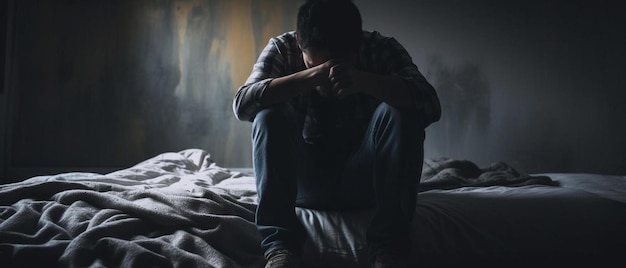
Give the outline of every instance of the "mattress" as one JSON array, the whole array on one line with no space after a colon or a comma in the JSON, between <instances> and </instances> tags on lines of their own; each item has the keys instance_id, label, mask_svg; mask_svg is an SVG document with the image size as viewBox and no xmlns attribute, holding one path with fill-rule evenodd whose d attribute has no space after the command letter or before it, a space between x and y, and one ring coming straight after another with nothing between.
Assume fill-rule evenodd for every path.
<instances>
[{"instance_id":1,"label":"mattress","mask_svg":"<svg viewBox=\"0 0 626 268\"><path fill-rule=\"evenodd\" d=\"M469 264L494 267L529 267L526 265L575 265L583 263L596 265L609 264L618 259L626 245L626 232L624 228L626 221L626 178L619 176L611 176L592 174L569 174L556 173L547 175L559 182L562 186L550 186L536 185L516 187L497 186L483 187L467 187L451 190L432 190L420 193L418 197L411 236L413 243L411 264L417 267L445 267ZM329 260L323 267L367 267L365 231L373 211L325 212L299 208L298 214L307 227L308 235L312 240L307 244L310 260Z\"/></svg>"}]
</instances>

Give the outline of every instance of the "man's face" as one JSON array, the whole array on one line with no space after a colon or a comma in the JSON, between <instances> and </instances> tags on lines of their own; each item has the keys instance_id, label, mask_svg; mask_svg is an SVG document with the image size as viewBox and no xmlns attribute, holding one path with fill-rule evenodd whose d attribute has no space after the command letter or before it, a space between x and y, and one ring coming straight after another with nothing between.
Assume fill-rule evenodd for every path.
<instances>
[{"instance_id":1,"label":"man's face","mask_svg":"<svg viewBox=\"0 0 626 268\"><path fill-rule=\"evenodd\" d=\"M311 49L307 49L302 51L302 54L303 58L306 68L310 68L321 64L331 59L331 55L327 51L321 50Z\"/></svg>"},{"instance_id":2,"label":"man's face","mask_svg":"<svg viewBox=\"0 0 626 268\"><path fill-rule=\"evenodd\" d=\"M302 54L303 58L306 68L314 67L323 63L331 59L339 60L345 63L356 65L358 58L358 54L356 53L346 54L334 54L327 51L322 50L310 49L302 50Z\"/></svg>"},{"instance_id":3,"label":"man's face","mask_svg":"<svg viewBox=\"0 0 626 268\"><path fill-rule=\"evenodd\" d=\"M329 51L319 49L311 48L306 49L301 49L304 62L306 68L311 68L321 64L331 59L342 60L352 64L356 64L358 57L358 53L349 53L349 55L333 53ZM300 43L299 38L296 32L296 40L298 44Z\"/></svg>"}]
</instances>

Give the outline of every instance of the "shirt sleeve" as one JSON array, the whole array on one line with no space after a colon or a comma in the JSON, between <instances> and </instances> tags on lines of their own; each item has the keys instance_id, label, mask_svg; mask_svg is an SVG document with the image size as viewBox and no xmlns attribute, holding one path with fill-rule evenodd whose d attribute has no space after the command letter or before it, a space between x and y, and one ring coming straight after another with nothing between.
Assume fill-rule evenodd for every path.
<instances>
[{"instance_id":1,"label":"shirt sleeve","mask_svg":"<svg viewBox=\"0 0 626 268\"><path fill-rule=\"evenodd\" d=\"M395 38L386 38L384 42L383 49L380 49L381 52L379 60L382 62L382 66L387 73L401 77L409 86L411 90L411 95L415 108L423 114L425 121L425 127L435 122L440 120L441 114L441 108L439 99L435 89L420 72L410 56L403 46Z\"/></svg>"},{"instance_id":2,"label":"shirt sleeve","mask_svg":"<svg viewBox=\"0 0 626 268\"><path fill-rule=\"evenodd\" d=\"M280 76L284 73L284 56L281 52L281 46L278 39L272 38L259 56L250 75L243 86L236 91L233 101L233 110L236 118L242 121L248 121L252 122L261 108L260 100L264 90L273 79Z\"/></svg>"}]
</instances>

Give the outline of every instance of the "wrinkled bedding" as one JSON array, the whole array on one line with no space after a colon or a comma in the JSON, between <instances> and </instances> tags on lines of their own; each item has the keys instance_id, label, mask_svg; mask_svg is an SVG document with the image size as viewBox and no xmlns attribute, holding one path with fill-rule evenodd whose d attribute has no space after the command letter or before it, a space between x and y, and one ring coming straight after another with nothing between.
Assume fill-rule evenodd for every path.
<instances>
[{"instance_id":1,"label":"wrinkled bedding","mask_svg":"<svg viewBox=\"0 0 626 268\"><path fill-rule=\"evenodd\" d=\"M253 175L220 167L205 150L191 149L158 155L129 168L106 174L72 173L35 177L24 181L0 186L0 264L4 267L262 267L264 262L259 246L260 238L254 225L256 194ZM555 256L561 258L576 254L602 257L626 246L626 177L586 174L520 174L507 164L499 162L482 169L471 162L449 159L426 159L413 227L414 263L446 264L451 261L498 259L509 260L523 256L538 257ZM305 261L312 267L366 267L365 231L372 211L321 211L299 208L295 211L306 227L309 237L305 245Z\"/></svg>"},{"instance_id":2,"label":"wrinkled bedding","mask_svg":"<svg viewBox=\"0 0 626 268\"><path fill-rule=\"evenodd\" d=\"M217 166L206 152L199 150L188 150L178 153L167 153L145 161L127 169L104 175L85 173L72 173L38 177L0 187L0 262L9 266L48 267L52 264L65 267L262 267L263 259L259 247L260 239L254 225L255 196L254 179Z\"/></svg>"}]
</instances>

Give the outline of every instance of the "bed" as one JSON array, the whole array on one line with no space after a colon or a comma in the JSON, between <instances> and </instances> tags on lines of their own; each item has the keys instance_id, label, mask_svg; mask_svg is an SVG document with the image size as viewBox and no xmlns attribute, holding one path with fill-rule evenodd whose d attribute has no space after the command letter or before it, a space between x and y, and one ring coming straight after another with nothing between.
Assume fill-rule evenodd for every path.
<instances>
[{"instance_id":1,"label":"bed","mask_svg":"<svg viewBox=\"0 0 626 268\"><path fill-rule=\"evenodd\" d=\"M35 177L16 183L0 185L0 267L263 267L264 261L259 245L260 239L254 225L256 195L253 175L249 169L231 169L223 167L205 150L190 149L177 152L163 153L128 168L105 174L75 172ZM542 265L590 264L597 268L621 259L626 248L626 176L567 173L521 174L505 163L499 162L481 168L467 160L443 159L426 159L412 231L411 267L456 267L468 265L507 267L549 267ZM370 210L348 211L321 211L297 208L297 214L306 227L308 238L304 246L304 259L309 267L366 267L364 231L371 214Z\"/></svg>"}]
</instances>

